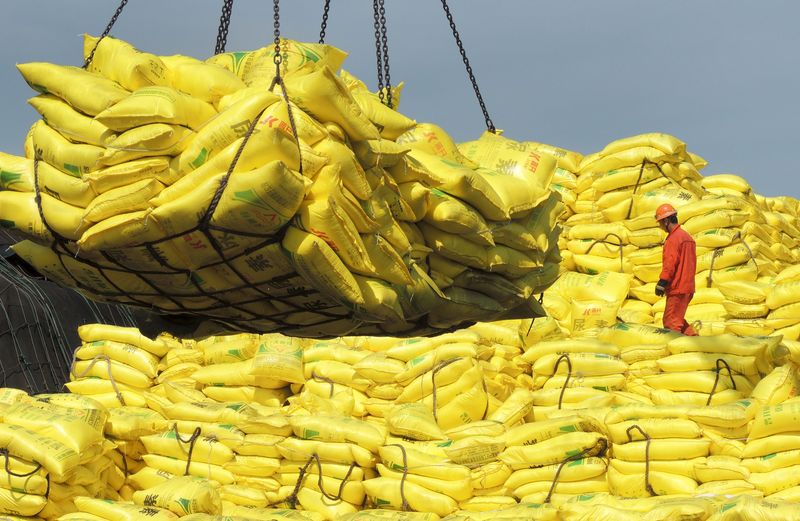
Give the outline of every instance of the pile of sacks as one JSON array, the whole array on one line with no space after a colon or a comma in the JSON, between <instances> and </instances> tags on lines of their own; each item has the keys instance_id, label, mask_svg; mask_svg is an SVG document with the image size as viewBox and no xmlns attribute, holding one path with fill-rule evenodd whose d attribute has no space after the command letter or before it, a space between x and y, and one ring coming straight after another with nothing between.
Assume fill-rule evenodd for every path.
<instances>
[{"instance_id":1,"label":"pile of sacks","mask_svg":"<svg viewBox=\"0 0 800 521\"><path fill-rule=\"evenodd\" d=\"M799 389L799 343L778 338L688 337L650 326L618 324L594 330L594 338L569 338L554 319L484 323L433 338L346 337L324 342L269 334L241 334L190 340L163 334L151 340L134 329L91 324L81 327L69 389L80 394L33 397L10 389L3 394L4 422L17 421L17 409L72 403L96 412L95 440L103 440L85 467L99 470L102 481L61 490L57 506L32 505L28 515L76 520L89 513L113 521L123 512L164 518L225 515L254 519L356 519L365 515L394 519L579 519L578 513L614 512L631 517L652 508L670 516L676 511L698 510L697 519L713 519L728 509L790 508L781 502L797 500L800 483L792 474L800 448L791 435ZM7 439L9 454L19 460L40 461L32 451ZM691 392L668 384L698 373L702 379ZM46 435L62 441L75 434L49 426ZM694 364L704 369L675 372L679 364ZM64 470L45 466L51 478ZM716 389L705 373L719 375ZM9 491L19 478L9 475Z\"/></svg>"},{"instance_id":2,"label":"pile of sacks","mask_svg":"<svg viewBox=\"0 0 800 521\"><path fill-rule=\"evenodd\" d=\"M481 140L471 149L476 161L465 156L442 129L432 124L419 124L385 105L360 80L339 69L346 54L331 46L281 40L283 84L269 91L275 72L271 48L215 56L203 61L184 56L161 56L139 51L120 39L84 37L84 57L94 53L88 69L44 63L19 64L19 72L39 94L29 101L43 117L32 126L25 141L25 157L1 154L0 220L24 239L13 247L16 253L45 275L92 298L190 315L209 322L204 331L280 331L310 337L362 334L428 334L476 321L543 315L535 297L557 278L560 203L549 188L558 166L552 147L533 148L498 136L496 142ZM514 165L487 160L499 146L523 149Z\"/></svg>"},{"instance_id":3,"label":"pile of sacks","mask_svg":"<svg viewBox=\"0 0 800 521\"><path fill-rule=\"evenodd\" d=\"M765 197L754 193L745 179L731 174L703 176L699 173L707 164L702 158L686 150L685 144L672 136L655 133L629 137L612 142L599 152L580 158L572 192L550 186L561 195L566 207L561 223L563 228L560 243L562 272L595 275L611 272L630 275L628 295L620 304L616 315L625 322L660 324L663 314L664 299L653 294L661 269L661 249L665 236L653 218L655 207L670 202L678 211L679 222L695 239L698 251L696 284L697 291L687 313L687 320L697 324L701 335L727 333L764 335L774 333L797 339L797 314L788 309L777 312L765 302L772 285L793 280L799 248L798 200L790 197ZM560 306L558 291L545 292L544 307L566 327L572 326ZM610 316L617 301L607 300L606 311Z\"/></svg>"}]
</instances>

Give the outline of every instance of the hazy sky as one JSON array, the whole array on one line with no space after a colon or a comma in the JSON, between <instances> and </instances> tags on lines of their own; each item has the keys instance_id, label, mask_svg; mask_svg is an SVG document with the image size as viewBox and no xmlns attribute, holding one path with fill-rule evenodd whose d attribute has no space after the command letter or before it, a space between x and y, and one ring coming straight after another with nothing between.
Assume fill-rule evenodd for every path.
<instances>
[{"instance_id":1,"label":"hazy sky","mask_svg":"<svg viewBox=\"0 0 800 521\"><path fill-rule=\"evenodd\" d=\"M710 162L703 174L727 172L743 175L759 194L800 196L800 29L800 3L796 0L449 0L450 6L493 121L511 139L540 141L585 153L595 152L614 139L655 130L673 134ZM386 0L391 80L406 82L399 110L412 118L441 124L458 142L477 138L486 128L439 0ZM24 101L34 94L13 65L36 60L81 66L82 33L101 34L119 2L115 0L4 0L4 25L0 55L0 150L20 155L26 130L38 116ZM130 0L111 34L147 51L158 54L184 54L203 59L213 54L222 0ZM372 2L365 0L332 0L326 41L351 53L343 67L376 87ZM272 1L235 0L227 50L252 50L272 41ZM283 0L281 7L283 36L304 41L318 41L323 0Z\"/></svg>"}]
</instances>

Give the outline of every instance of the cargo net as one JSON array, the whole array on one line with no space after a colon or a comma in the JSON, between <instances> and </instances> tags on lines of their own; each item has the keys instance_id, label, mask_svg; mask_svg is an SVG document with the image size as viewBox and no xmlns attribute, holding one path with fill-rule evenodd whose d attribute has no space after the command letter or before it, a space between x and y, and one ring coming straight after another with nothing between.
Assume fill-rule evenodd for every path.
<instances>
[{"instance_id":1,"label":"cargo net","mask_svg":"<svg viewBox=\"0 0 800 521\"><path fill-rule=\"evenodd\" d=\"M74 330L79 324L101 322L123 326L135 326L133 316L124 306L110 306L89 301L78 293L60 287L52 283L34 280L20 272L18 268L4 258L0 257L0 360L0 387L12 387L25 390L32 394L62 391L62 383L68 380L73 347L81 342Z\"/></svg>"},{"instance_id":2,"label":"cargo net","mask_svg":"<svg viewBox=\"0 0 800 521\"><path fill-rule=\"evenodd\" d=\"M29 84L46 93L33 99L46 118L34 124L25 142L26 159L0 154L0 167L19 174L18 181L0 192L0 218L27 240L15 244L14 251L42 274L93 299L137 306L196 320L202 335L235 331L278 332L311 338L355 334L429 335L486 320L544 316L538 297L558 276L558 219L565 206L549 188L558 161L532 146L489 133L461 151L451 138L435 124L418 124L382 103L360 80L339 69L345 54L331 46L279 40L280 53L267 48L247 53L225 53L204 61L176 61L140 52L119 39L86 37L85 48L95 56L87 70L44 64L22 64L20 70ZM131 70L160 71L174 67L173 75L133 79ZM68 89L68 85L93 86L90 100ZM223 93L211 97L196 85L214 83ZM147 67L137 69L125 61L147 60ZM169 118L160 112L165 103L171 108ZM394 104L401 88L394 87Z\"/></svg>"}]
</instances>

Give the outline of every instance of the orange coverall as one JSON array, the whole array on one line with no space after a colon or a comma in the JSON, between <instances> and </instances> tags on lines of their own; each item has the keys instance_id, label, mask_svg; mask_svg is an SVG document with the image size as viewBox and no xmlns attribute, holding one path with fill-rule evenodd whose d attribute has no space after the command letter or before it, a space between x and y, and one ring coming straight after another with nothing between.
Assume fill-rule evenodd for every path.
<instances>
[{"instance_id":1,"label":"orange coverall","mask_svg":"<svg viewBox=\"0 0 800 521\"><path fill-rule=\"evenodd\" d=\"M660 282L666 282L666 304L663 319L663 324L665 328L677 331L689 336L697 336L696 332L685 319L686 311L695 291L696 253L696 245L694 239L677 224L669 234L664 244L662 256L662 271L660 275Z\"/></svg>"}]
</instances>

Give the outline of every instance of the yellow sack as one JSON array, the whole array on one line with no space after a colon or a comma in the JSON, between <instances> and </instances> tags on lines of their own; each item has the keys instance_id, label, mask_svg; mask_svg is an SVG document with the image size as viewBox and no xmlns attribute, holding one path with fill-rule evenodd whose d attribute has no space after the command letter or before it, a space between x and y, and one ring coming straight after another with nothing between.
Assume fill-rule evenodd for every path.
<instances>
[{"instance_id":1,"label":"yellow sack","mask_svg":"<svg viewBox=\"0 0 800 521\"><path fill-rule=\"evenodd\" d=\"M158 339L154 340L144 335L135 327L125 327L102 324L86 324L78 327L78 334L83 342L90 342L106 340L133 345L142 349L158 357L164 356L170 347L163 341Z\"/></svg>"},{"instance_id":2,"label":"yellow sack","mask_svg":"<svg viewBox=\"0 0 800 521\"><path fill-rule=\"evenodd\" d=\"M319 291L345 302L361 305L365 302L357 283L353 277L332 249L322 240L293 226L289 226L283 240L282 245L300 275L314 285Z\"/></svg>"},{"instance_id":3,"label":"yellow sack","mask_svg":"<svg viewBox=\"0 0 800 521\"><path fill-rule=\"evenodd\" d=\"M121 382L137 389L148 389L152 384L152 379L148 376L140 371L124 363L111 359L106 355L97 355L91 360L76 361L72 366L71 371L72 376L76 378L80 378L88 376L93 376Z\"/></svg>"},{"instance_id":4,"label":"yellow sack","mask_svg":"<svg viewBox=\"0 0 800 521\"><path fill-rule=\"evenodd\" d=\"M135 127L152 123L166 123L187 126L193 130L198 130L217 114L213 106L203 101L182 93L170 87L162 86L151 86L137 89L129 96L96 115L96 119L111 129L117 131L124 131Z\"/></svg>"},{"instance_id":5,"label":"yellow sack","mask_svg":"<svg viewBox=\"0 0 800 521\"><path fill-rule=\"evenodd\" d=\"M147 506L153 506L166 509L180 516L184 516L200 512L213 515L222 513L222 506L220 496L215 486L206 479L189 476L181 476L138 492L133 493L133 502L138 505Z\"/></svg>"},{"instance_id":6,"label":"yellow sack","mask_svg":"<svg viewBox=\"0 0 800 521\"><path fill-rule=\"evenodd\" d=\"M90 116L94 116L128 96L129 92L114 81L105 78L99 74L87 71L79 67L71 66L64 66L41 62L33 62L24 64L17 64L17 68L29 86L38 92L45 94L52 94L64 100L77 110Z\"/></svg>"},{"instance_id":7,"label":"yellow sack","mask_svg":"<svg viewBox=\"0 0 800 521\"><path fill-rule=\"evenodd\" d=\"M60 171L41 160L37 166L40 190L68 204L83 208L89 204L96 194L91 184L84 179ZM0 191L35 192L34 179L33 161L27 158L14 156L0 152Z\"/></svg>"},{"instance_id":8,"label":"yellow sack","mask_svg":"<svg viewBox=\"0 0 800 521\"><path fill-rule=\"evenodd\" d=\"M348 465L354 463L361 467L374 468L377 460L370 450L352 443L343 443L329 442L288 437L278 443L277 447L281 456L289 460L306 461L314 454L318 454L322 462L328 462Z\"/></svg>"},{"instance_id":9,"label":"yellow sack","mask_svg":"<svg viewBox=\"0 0 800 521\"><path fill-rule=\"evenodd\" d=\"M568 457L578 452L584 453L586 457L596 456L604 453L608 444L607 440L599 433L591 432L570 432L542 441L534 445L527 445L523 446L515 445L507 447L497 458L515 470L536 466L550 465L559 463Z\"/></svg>"},{"instance_id":10,"label":"yellow sack","mask_svg":"<svg viewBox=\"0 0 800 521\"><path fill-rule=\"evenodd\" d=\"M267 46L254 51L221 53L210 58L206 62L218 64L233 72L247 84L269 85L275 75L274 54L274 46ZM323 44L300 42L288 39L281 39L280 44L282 60L281 65L282 74L293 74L305 66L322 67L327 66L332 70L338 70L347 56L347 53L335 47Z\"/></svg>"},{"instance_id":11,"label":"yellow sack","mask_svg":"<svg viewBox=\"0 0 800 521\"><path fill-rule=\"evenodd\" d=\"M195 441L190 441L194 436L180 436L172 429L162 433L143 436L139 438L150 453L179 459L188 460L190 456L193 461L223 465L233 460L234 456L232 450L212 436L198 436Z\"/></svg>"},{"instance_id":12,"label":"yellow sack","mask_svg":"<svg viewBox=\"0 0 800 521\"><path fill-rule=\"evenodd\" d=\"M76 497L74 500L76 506L79 511L100 517L109 521L136 521L142 517L146 517L154 521L166 521L178 519L178 516L169 510L150 506L140 506L129 503L119 502L108 500L85 497Z\"/></svg>"},{"instance_id":13,"label":"yellow sack","mask_svg":"<svg viewBox=\"0 0 800 521\"><path fill-rule=\"evenodd\" d=\"M305 191L306 179L296 172L289 170L279 161L273 161L258 169L247 172L234 172L230 177L211 219L212 224L234 231L252 232L255 228L261 233L268 233L282 227L298 208ZM225 174L219 174L191 193L187 193L152 210L123 214L99 223L88 230L81 239L81 247L88 250L108 249L115 247L152 241L196 227L201 216L200 212L209 206L216 190Z\"/></svg>"},{"instance_id":14,"label":"yellow sack","mask_svg":"<svg viewBox=\"0 0 800 521\"><path fill-rule=\"evenodd\" d=\"M648 457L653 460L673 460L678 453L682 459L687 459L708 456L709 452L710 440L700 438L696 439L669 438L650 440ZM645 441L634 441L629 443L611 445L614 457L628 461L645 461Z\"/></svg>"},{"instance_id":15,"label":"yellow sack","mask_svg":"<svg viewBox=\"0 0 800 521\"><path fill-rule=\"evenodd\" d=\"M77 111L64 101L56 96L49 94L42 94L29 99L28 102L35 110L41 114L42 118L49 126L58 131L61 135L74 142L79 142L103 147L116 136L116 134L96 120Z\"/></svg>"},{"instance_id":16,"label":"yellow sack","mask_svg":"<svg viewBox=\"0 0 800 521\"><path fill-rule=\"evenodd\" d=\"M766 302L770 309L777 309L783 306L795 303L800 301L800 281L788 281L777 284L771 289L766 298Z\"/></svg>"},{"instance_id":17,"label":"yellow sack","mask_svg":"<svg viewBox=\"0 0 800 521\"><path fill-rule=\"evenodd\" d=\"M175 156L187 147L195 139L195 132L183 126L163 123L152 123L136 127L122 132L107 143L105 152L99 159L99 164L103 166L110 166L146 157L157 156Z\"/></svg>"},{"instance_id":18,"label":"yellow sack","mask_svg":"<svg viewBox=\"0 0 800 521\"><path fill-rule=\"evenodd\" d=\"M184 173L198 168L226 147L237 140L244 134L254 118L258 117L266 108L280 99L277 95L268 91L259 90L228 107L199 131L195 137L181 153L177 161L177 170Z\"/></svg>"},{"instance_id":19,"label":"yellow sack","mask_svg":"<svg viewBox=\"0 0 800 521\"><path fill-rule=\"evenodd\" d=\"M421 403L405 403L394 406L387 414L386 419L387 428L390 433L395 435L418 440L439 440L446 439L441 429L437 424L433 412L428 406Z\"/></svg>"},{"instance_id":20,"label":"yellow sack","mask_svg":"<svg viewBox=\"0 0 800 521\"><path fill-rule=\"evenodd\" d=\"M75 357L80 360L89 360L100 354L104 354L112 359L130 366L144 373L153 379L157 374L159 358L143 349L130 344L125 344L108 340L100 340L92 342L86 342L79 348L75 351Z\"/></svg>"},{"instance_id":21,"label":"yellow sack","mask_svg":"<svg viewBox=\"0 0 800 521\"><path fill-rule=\"evenodd\" d=\"M24 149L26 157L33 159L38 155L41 159L63 172L76 177L98 170L101 166L99 161L103 155L104 149L100 147L88 144L72 143L54 129L50 127L43 121L39 120L33 124L26 137Z\"/></svg>"},{"instance_id":22,"label":"yellow sack","mask_svg":"<svg viewBox=\"0 0 800 521\"><path fill-rule=\"evenodd\" d=\"M481 215L470 206L435 188L430 191L431 196L428 200L427 210L423 215L424 221L446 232L462 236L479 244L494 245L491 232L486 222Z\"/></svg>"},{"instance_id":23,"label":"yellow sack","mask_svg":"<svg viewBox=\"0 0 800 521\"><path fill-rule=\"evenodd\" d=\"M366 116L353 98L343 81L338 77L326 66L304 75L288 76L285 81L287 90L301 108L323 123L332 122L341 126L352 140L359 141L379 138L379 132Z\"/></svg>"},{"instance_id":24,"label":"yellow sack","mask_svg":"<svg viewBox=\"0 0 800 521\"><path fill-rule=\"evenodd\" d=\"M385 440L385 432L370 423L347 417L326 416L318 415L316 416L293 416L288 419L295 435L303 439L342 443L355 443L375 453Z\"/></svg>"},{"instance_id":25,"label":"yellow sack","mask_svg":"<svg viewBox=\"0 0 800 521\"><path fill-rule=\"evenodd\" d=\"M406 502L413 511L432 512L440 516L447 516L456 510L458 506L455 500L443 494L429 490L422 486L406 480L402 489L400 479L382 477L364 481L365 492L373 504L389 506L399 510Z\"/></svg>"},{"instance_id":26,"label":"yellow sack","mask_svg":"<svg viewBox=\"0 0 800 521\"><path fill-rule=\"evenodd\" d=\"M153 179L165 185L170 185L179 179L176 171L170 169L168 158L162 157L148 157L104 168L82 176L94 192L101 194L115 188L118 188L143 179Z\"/></svg>"},{"instance_id":27,"label":"yellow sack","mask_svg":"<svg viewBox=\"0 0 800 521\"><path fill-rule=\"evenodd\" d=\"M715 175L706 176L701 180L701 185L705 188L711 190L718 188L723 188L733 190L742 194L750 192L751 188L745 179L739 176L732 174L717 174Z\"/></svg>"},{"instance_id":28,"label":"yellow sack","mask_svg":"<svg viewBox=\"0 0 800 521\"><path fill-rule=\"evenodd\" d=\"M456 162L470 169L476 168L478 163L466 157L460 150L450 135L443 129L437 125L430 123L419 123L398 138L396 142L400 144L407 145L413 149ZM412 160L411 164L416 169L420 168Z\"/></svg>"},{"instance_id":29,"label":"yellow sack","mask_svg":"<svg viewBox=\"0 0 800 521\"><path fill-rule=\"evenodd\" d=\"M493 220L504 221L518 216L522 213L533 208L545 200L549 195L548 180L555 168L555 160L544 156L537 166L544 172L550 172L549 176L544 174L522 178L483 168L473 170L455 162L415 149L407 154L414 160L418 161L430 174L440 190L458 198L474 207L486 218Z\"/></svg>"},{"instance_id":30,"label":"yellow sack","mask_svg":"<svg viewBox=\"0 0 800 521\"><path fill-rule=\"evenodd\" d=\"M235 476L229 471L218 465L207 463L192 461L188 463L188 475L212 480L224 485L233 484L236 480ZM152 454L144 454L143 458L147 466L170 473L177 476L187 475L187 460Z\"/></svg>"},{"instance_id":31,"label":"yellow sack","mask_svg":"<svg viewBox=\"0 0 800 521\"><path fill-rule=\"evenodd\" d=\"M641 498L650 497L650 493L646 488L645 474L638 475L634 474L623 474L612 467L608 471L607 477L610 491L613 495L629 498L637 497ZM697 482L689 477L663 472L650 470L647 480L657 495L688 494L693 494L697 488Z\"/></svg>"},{"instance_id":32,"label":"yellow sack","mask_svg":"<svg viewBox=\"0 0 800 521\"><path fill-rule=\"evenodd\" d=\"M591 479L606 474L607 462L604 458L589 457L571 461L562 466L561 464L547 465L542 467L521 469L513 472L503 485L511 490L519 488L527 484L537 482L545 482L552 483L555 478L560 482L578 482Z\"/></svg>"},{"instance_id":33,"label":"yellow sack","mask_svg":"<svg viewBox=\"0 0 800 521\"><path fill-rule=\"evenodd\" d=\"M121 407L109 410L109 416L105 426L105 433L110 436L121 439L137 439L143 436L150 435L165 430L168 426L167 420L160 414L152 409L136 407Z\"/></svg>"},{"instance_id":34,"label":"yellow sack","mask_svg":"<svg viewBox=\"0 0 800 521\"><path fill-rule=\"evenodd\" d=\"M168 84L178 90L209 103L216 104L225 96L246 88L245 83L233 73L220 65L203 62L191 57L179 55L159 56L167 70Z\"/></svg>"},{"instance_id":35,"label":"yellow sack","mask_svg":"<svg viewBox=\"0 0 800 521\"><path fill-rule=\"evenodd\" d=\"M102 432L107 412L98 410L87 410L70 412L71 409L56 406L41 402L34 402L33 406L18 404L10 407L4 413L4 420L7 424L23 427L32 431L45 438L52 438L71 448L80 455L82 463L99 456L105 447Z\"/></svg>"},{"instance_id":36,"label":"yellow sack","mask_svg":"<svg viewBox=\"0 0 800 521\"><path fill-rule=\"evenodd\" d=\"M303 368L303 347L300 338L288 337L278 334L271 334L262 336L254 357L250 374L258 378L266 377L292 383L304 383L306 379Z\"/></svg>"},{"instance_id":37,"label":"yellow sack","mask_svg":"<svg viewBox=\"0 0 800 521\"><path fill-rule=\"evenodd\" d=\"M4 488L0 488L0 509L3 518L8 518L14 516L37 516L43 511L49 500L47 496L26 493L15 490L11 490Z\"/></svg>"},{"instance_id":38,"label":"yellow sack","mask_svg":"<svg viewBox=\"0 0 800 521\"><path fill-rule=\"evenodd\" d=\"M20 426L7 424L0 424L0 445L8 448L9 453L29 461L38 461L54 478L67 479L70 475L80 464L80 455L67 445L55 439L44 436Z\"/></svg>"},{"instance_id":39,"label":"yellow sack","mask_svg":"<svg viewBox=\"0 0 800 521\"><path fill-rule=\"evenodd\" d=\"M533 142L517 142L495 133L485 131L478 140L459 145L458 149L469 159L483 167L518 177L532 176L544 174L544 170L538 170L538 165L541 159L542 153ZM547 179L546 184L550 183L551 179Z\"/></svg>"},{"instance_id":40,"label":"yellow sack","mask_svg":"<svg viewBox=\"0 0 800 521\"><path fill-rule=\"evenodd\" d=\"M398 102L397 98L402 88L402 82L396 86L392 88L392 108L381 102L378 95L369 91L363 82L342 69L338 74L347 86L357 104L371 122L379 129L381 137L388 139L395 139L415 126L416 122L397 111Z\"/></svg>"},{"instance_id":41,"label":"yellow sack","mask_svg":"<svg viewBox=\"0 0 800 521\"><path fill-rule=\"evenodd\" d=\"M84 34L83 49L83 56L85 60L93 52L92 60L89 65L87 70L98 73L116 82L131 91L153 85L167 85L167 71L161 59L154 55L140 51L125 41L108 36L101 39Z\"/></svg>"}]
</instances>

